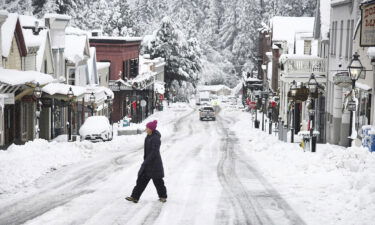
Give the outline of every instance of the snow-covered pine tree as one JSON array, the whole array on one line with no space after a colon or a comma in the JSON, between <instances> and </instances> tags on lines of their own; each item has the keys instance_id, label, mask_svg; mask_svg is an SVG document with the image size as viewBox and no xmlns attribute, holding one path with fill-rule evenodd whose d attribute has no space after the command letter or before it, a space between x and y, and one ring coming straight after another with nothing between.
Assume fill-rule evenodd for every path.
<instances>
[{"instance_id":1,"label":"snow-covered pine tree","mask_svg":"<svg viewBox=\"0 0 375 225\"><path fill-rule=\"evenodd\" d=\"M133 30L134 24L134 18L133 11L131 10L127 0L114 0L110 2L109 3L109 7L111 10L111 14L110 12L108 20L106 23L104 28L104 32L109 35L116 36L131 36L135 34L135 31Z\"/></svg>"},{"instance_id":2,"label":"snow-covered pine tree","mask_svg":"<svg viewBox=\"0 0 375 225\"><path fill-rule=\"evenodd\" d=\"M153 58L160 57L164 58L166 62L165 71L165 80L167 87L171 87L172 81L177 81L181 85L183 80L184 81L195 84L198 79L199 72L201 69L199 45L197 41L195 40L186 41L181 31L177 29L175 24L172 21L170 17L164 17L159 29L154 32L154 37L150 45L146 45L144 48L144 53L149 54Z\"/></svg>"}]
</instances>

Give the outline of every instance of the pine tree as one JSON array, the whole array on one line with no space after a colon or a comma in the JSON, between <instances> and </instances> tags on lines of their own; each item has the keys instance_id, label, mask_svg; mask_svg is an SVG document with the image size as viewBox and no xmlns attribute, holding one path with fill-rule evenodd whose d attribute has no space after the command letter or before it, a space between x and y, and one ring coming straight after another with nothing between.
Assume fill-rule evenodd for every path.
<instances>
[{"instance_id":1,"label":"pine tree","mask_svg":"<svg viewBox=\"0 0 375 225\"><path fill-rule=\"evenodd\" d=\"M105 23L104 31L106 34L114 36L130 36L135 34L134 30L132 29L134 26L134 15L127 2L127 0L115 0L109 3L109 5L112 11L106 24Z\"/></svg>"},{"instance_id":2,"label":"pine tree","mask_svg":"<svg viewBox=\"0 0 375 225\"><path fill-rule=\"evenodd\" d=\"M145 46L144 53L149 54L153 58L161 57L165 59L166 63L165 70L165 81L168 87L171 87L172 81L177 81L181 86L184 80L195 85L198 79L201 68L199 45L197 41L192 39L193 40L186 41L181 31L176 28L176 26L169 17L165 17L162 21L159 29L155 32L154 37L149 46Z\"/></svg>"}]
</instances>

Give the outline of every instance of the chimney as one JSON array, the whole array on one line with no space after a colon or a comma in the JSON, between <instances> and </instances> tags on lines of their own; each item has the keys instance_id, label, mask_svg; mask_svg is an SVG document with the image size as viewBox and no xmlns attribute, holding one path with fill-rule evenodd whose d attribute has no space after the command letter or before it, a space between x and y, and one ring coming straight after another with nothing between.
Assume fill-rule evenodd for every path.
<instances>
[{"instance_id":1,"label":"chimney","mask_svg":"<svg viewBox=\"0 0 375 225\"><path fill-rule=\"evenodd\" d=\"M0 11L0 67L2 67L2 35L1 30L3 29L1 29L3 24L6 20L8 16L8 15L7 11L1 10Z\"/></svg>"},{"instance_id":2,"label":"chimney","mask_svg":"<svg viewBox=\"0 0 375 225\"><path fill-rule=\"evenodd\" d=\"M55 78L66 77L65 72L65 62L64 58L65 40L65 30L69 23L71 18L70 16L58 14L47 14L44 16L45 22L45 26L49 29L50 33L53 56L55 67Z\"/></svg>"}]
</instances>

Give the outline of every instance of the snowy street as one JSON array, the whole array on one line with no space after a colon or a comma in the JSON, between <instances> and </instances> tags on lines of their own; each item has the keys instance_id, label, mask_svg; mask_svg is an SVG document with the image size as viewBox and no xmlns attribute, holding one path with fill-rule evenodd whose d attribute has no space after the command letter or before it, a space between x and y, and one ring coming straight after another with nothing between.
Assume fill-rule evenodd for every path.
<instances>
[{"instance_id":1,"label":"snowy street","mask_svg":"<svg viewBox=\"0 0 375 225\"><path fill-rule=\"evenodd\" d=\"M315 156L301 150L295 152L291 144L279 142L276 137L250 127L250 114L236 109L222 107L216 121L199 121L197 108L186 105L175 105L168 110L153 115L151 119L159 118L162 141L161 151L166 175L165 180L168 193L168 201L164 203L159 202L154 186L151 181L137 204L126 201L124 197L129 196L135 184L137 173L143 158L143 142L145 134L128 137L119 136L110 142L92 144L91 148L98 150L82 160L55 168L24 187L12 188L8 185L9 193L0 194L0 224L25 224L29 225L44 224L186 224L299 224L354 224L344 218L347 213L334 198L354 198L352 194L359 194L348 190L343 190L345 195L341 195L334 189L326 188L342 178L342 172L336 173L332 167L331 172L323 171L331 180L322 181L316 185L324 186L324 193L306 180L316 179L308 173L319 173L314 165L321 155ZM374 218L374 214L369 213L374 207L374 197L360 214L355 208L347 209L361 217L362 224L371 224L366 222ZM266 158L261 150L266 144L282 153L270 155L269 161L262 161ZM316 199L322 198L321 204L310 202L312 197ZM303 165L305 170L291 169L305 163L312 163ZM292 156L301 159L299 163L290 161ZM53 143L56 150L63 143ZM285 174L285 168L289 168L289 174ZM290 172L295 177L290 179ZM2 184L4 191L7 186ZM257 142L262 139L262 143Z\"/></svg>"},{"instance_id":2,"label":"snowy street","mask_svg":"<svg viewBox=\"0 0 375 225\"><path fill-rule=\"evenodd\" d=\"M228 129L237 120L229 116L220 116L216 122L199 121L196 109L175 122L173 135L163 138L162 147L162 154L166 170L166 182L169 198L167 203L163 204L157 201L157 196L151 183L146 190L139 203L135 205L124 200L125 196L129 195L135 183L136 175L142 158L143 150L141 145L120 153L111 153L106 156L73 165L55 172L36 183L36 190L30 193L18 194L9 202L1 205L0 224L79 224L236 224L273 224L277 221L283 224L303 224L297 215L251 164L238 143L236 135Z\"/></svg>"}]
</instances>

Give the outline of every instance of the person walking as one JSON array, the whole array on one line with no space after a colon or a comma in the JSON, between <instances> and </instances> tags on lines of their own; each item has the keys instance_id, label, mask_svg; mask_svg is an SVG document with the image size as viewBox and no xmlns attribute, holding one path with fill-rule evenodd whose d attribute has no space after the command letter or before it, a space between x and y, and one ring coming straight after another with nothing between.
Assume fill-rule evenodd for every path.
<instances>
[{"instance_id":1,"label":"person walking","mask_svg":"<svg viewBox=\"0 0 375 225\"><path fill-rule=\"evenodd\" d=\"M163 180L164 174L163 164L161 158L160 151L161 139L160 141L161 136L160 131L156 130L157 124L157 120L155 120L146 124L146 131L147 135L145 139L144 148L144 160L139 170L136 185L134 188L130 197L126 197L126 200L136 203L139 201L140 197L147 186L150 180L152 179L157 191L159 197L159 201L166 202L167 198L167 191Z\"/></svg>"}]
</instances>

